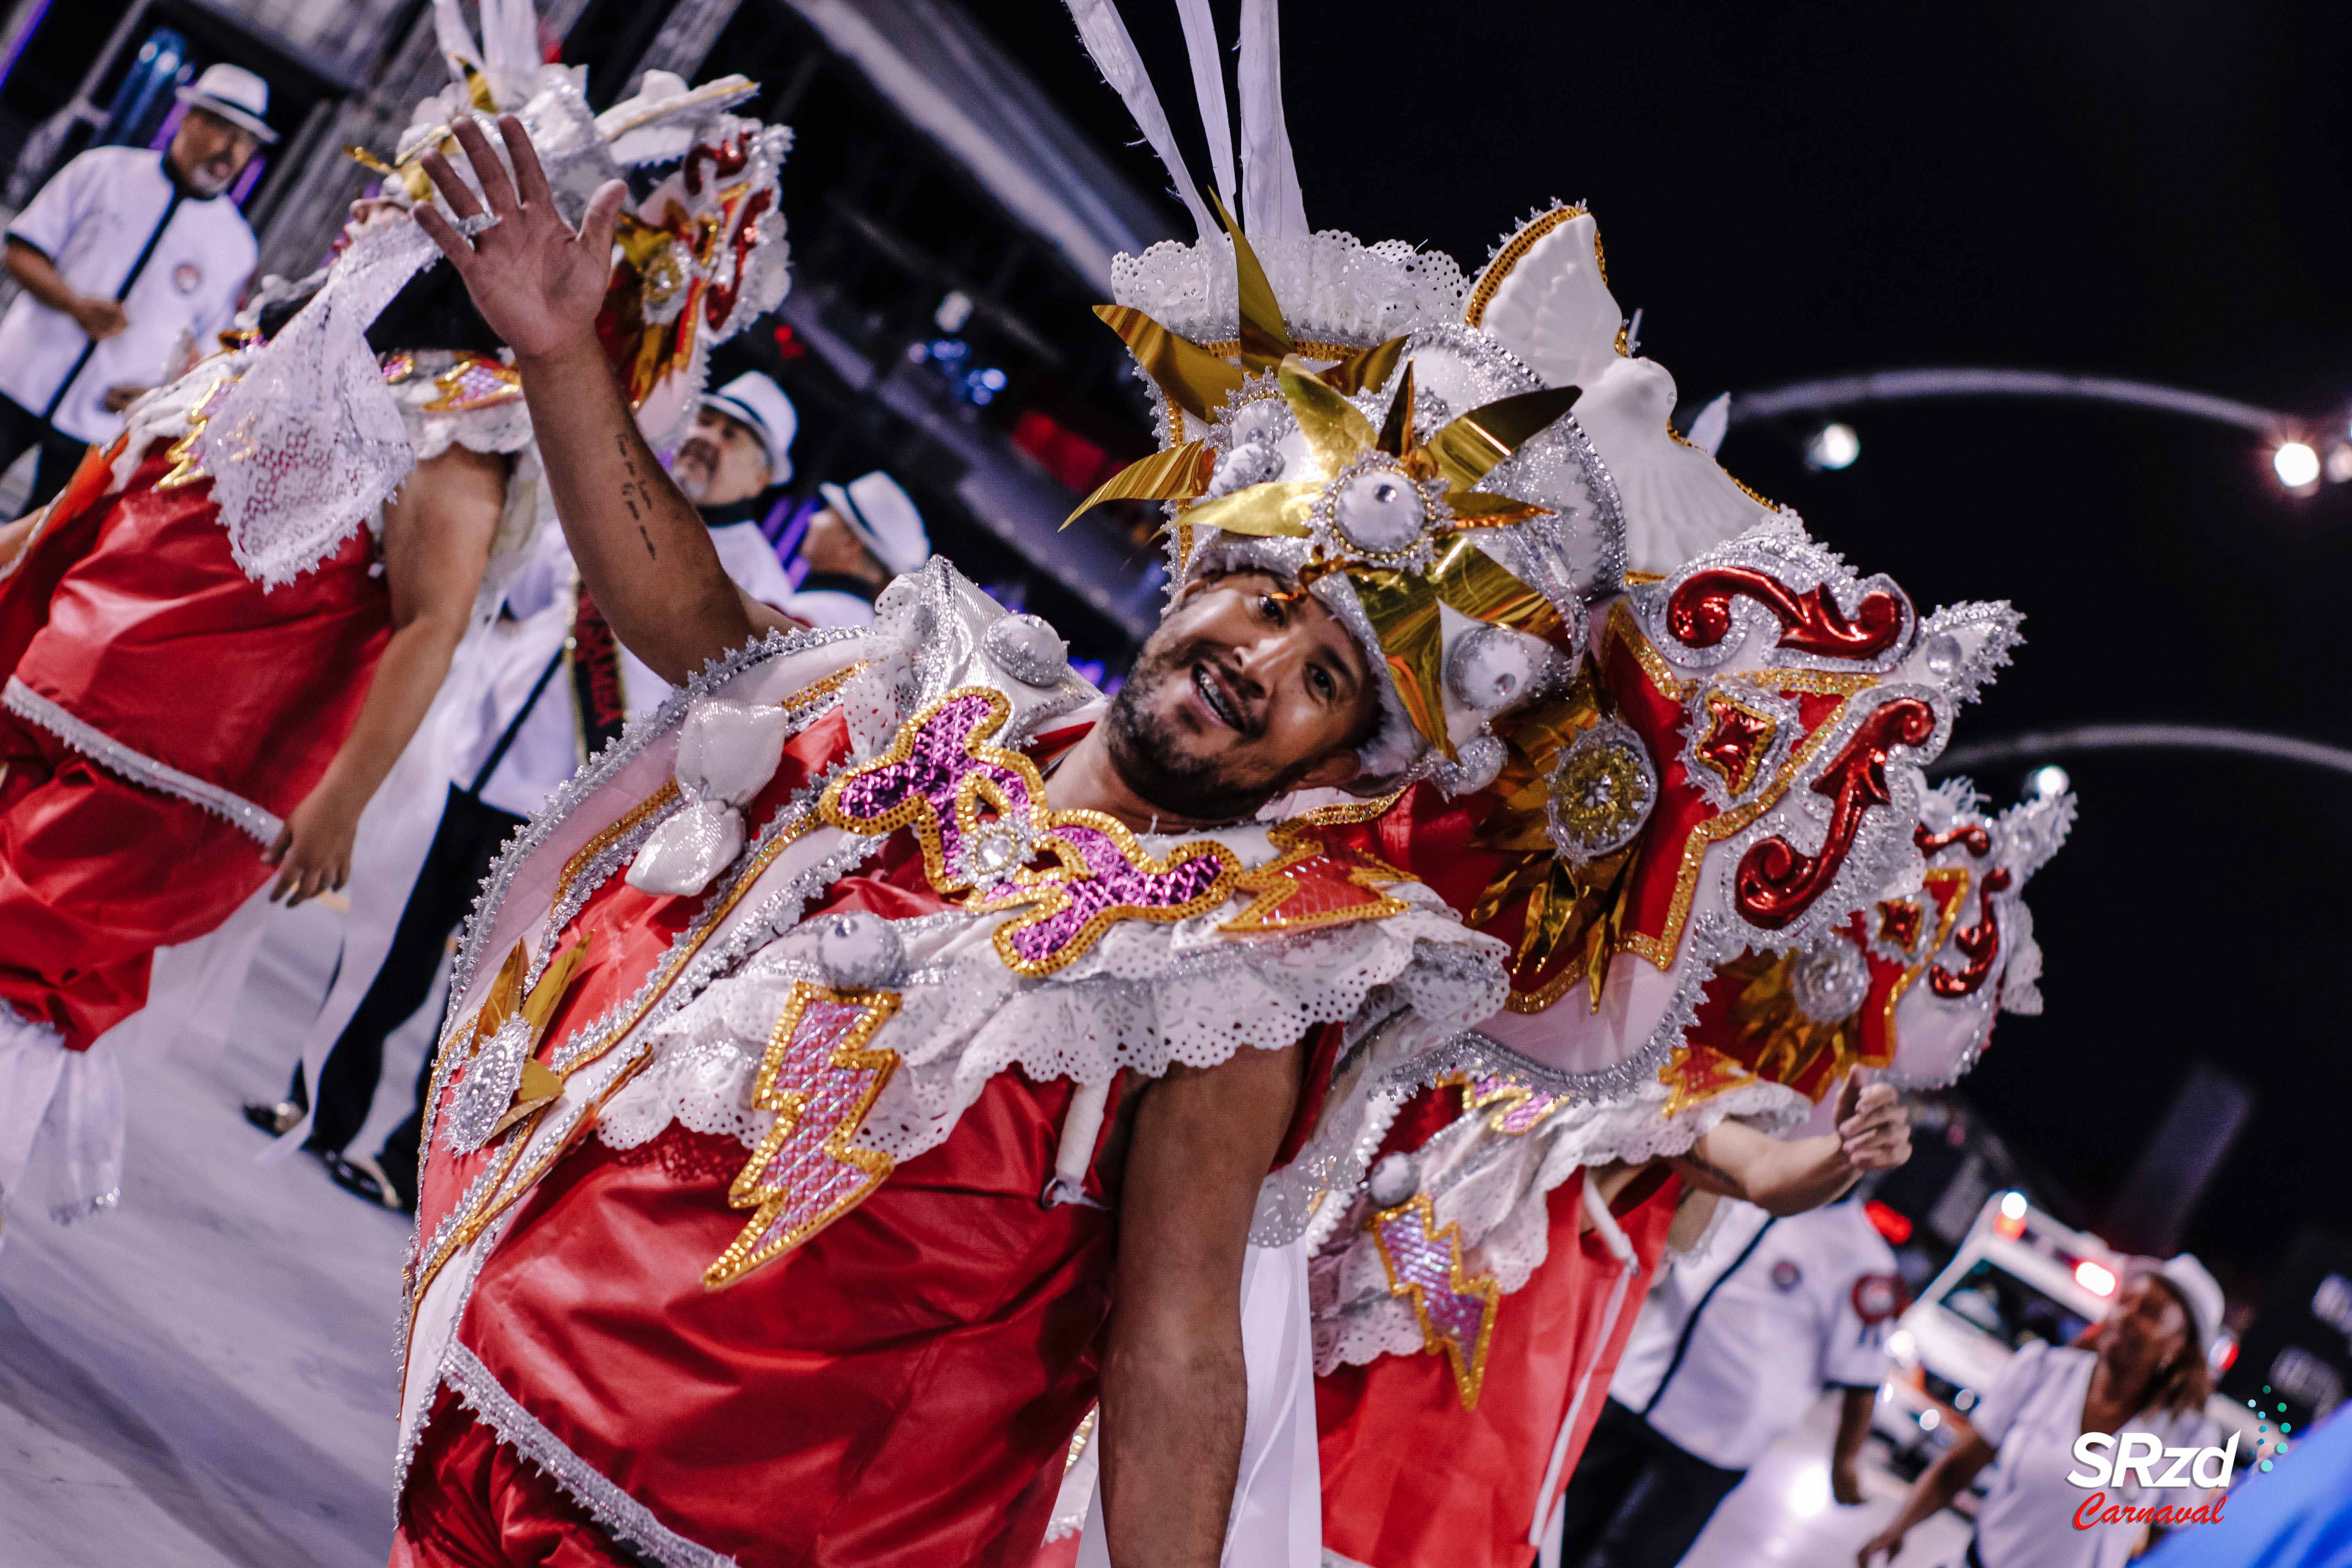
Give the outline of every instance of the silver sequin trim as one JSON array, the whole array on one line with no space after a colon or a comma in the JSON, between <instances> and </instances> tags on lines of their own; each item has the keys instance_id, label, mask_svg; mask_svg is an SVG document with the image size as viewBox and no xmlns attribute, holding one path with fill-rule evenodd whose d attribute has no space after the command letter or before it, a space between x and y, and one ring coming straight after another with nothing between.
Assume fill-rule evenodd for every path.
<instances>
[{"instance_id":1,"label":"silver sequin trim","mask_svg":"<svg viewBox=\"0 0 2352 1568\"><path fill-rule=\"evenodd\" d=\"M443 1379L463 1404L505 1444L548 1475L610 1535L666 1568L732 1568L737 1560L692 1542L666 1526L642 1503L589 1466L499 1385L488 1370L471 1352L454 1346Z\"/></svg>"},{"instance_id":2,"label":"silver sequin trim","mask_svg":"<svg viewBox=\"0 0 2352 1568\"><path fill-rule=\"evenodd\" d=\"M187 801L227 820L267 847L274 843L284 826L282 820L258 805L135 751L81 721L12 676L8 679L0 705L52 733L61 742L129 781Z\"/></svg>"}]
</instances>

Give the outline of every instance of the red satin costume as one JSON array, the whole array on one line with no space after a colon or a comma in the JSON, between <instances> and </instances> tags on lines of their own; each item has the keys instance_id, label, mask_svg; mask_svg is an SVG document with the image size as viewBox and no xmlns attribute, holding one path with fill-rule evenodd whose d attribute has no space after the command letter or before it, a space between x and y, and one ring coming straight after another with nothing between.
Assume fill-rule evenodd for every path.
<instances>
[{"instance_id":1,"label":"red satin costume","mask_svg":"<svg viewBox=\"0 0 2352 1568\"><path fill-rule=\"evenodd\" d=\"M234 561L205 478L165 489L171 442L156 440L120 491L99 453L89 458L0 591L0 671L105 740L284 818L319 781L350 727L389 632L389 598L373 567L374 538L363 528L296 583L266 591ZM255 833L183 795L131 780L31 717L0 710L0 1000L81 1048L144 1005L152 951L210 932L271 875Z\"/></svg>"},{"instance_id":2,"label":"red satin costume","mask_svg":"<svg viewBox=\"0 0 2352 1568\"><path fill-rule=\"evenodd\" d=\"M1528 1540L1538 1490L1580 1383L1586 1389L1562 1469L1544 1504L1548 1520L1590 1436L1664 1247L1680 1189L1678 1177L1646 1171L1618 1194L1611 1208L1633 1252L1636 1269L1603 1342L1607 1304L1622 1266L1600 1234L1583 1228L1582 1171L1549 1194L1549 1251L1522 1289L1500 1299L1476 1407L1465 1410L1444 1354L1382 1355L1368 1364L1341 1366L1316 1380L1325 1546L1370 1568L1528 1568L1538 1551ZM1448 1089L1422 1098L1458 1104L1459 1091Z\"/></svg>"},{"instance_id":3,"label":"red satin costume","mask_svg":"<svg viewBox=\"0 0 2352 1568\"><path fill-rule=\"evenodd\" d=\"M1014 1068L996 1074L944 1143L899 1165L861 1205L799 1247L722 1290L706 1289L702 1276L745 1223L727 1194L747 1154L739 1141L671 1127L626 1153L583 1137L517 1206L511 1228L483 1266L457 1338L526 1412L583 1462L697 1544L753 1568L904 1568L1029 1563L1045 1531L1069 1437L1097 1397L1096 1354L1108 1310L1118 1182L1097 1163L1087 1192L1105 1207L1041 1205L1073 1085L1033 1082ZM548 1476L521 1464L443 1390L409 1474L393 1568L631 1563ZM699 904L698 898L649 896L613 878L566 929L599 933L545 1034L551 1043L628 995ZM911 834L898 833L856 873L838 879L803 915L862 910L897 919L942 909ZM837 714L796 735L747 816L764 821L847 743ZM426 1160L419 1216L429 1237L488 1157L454 1155L436 1139ZM1318 1029L1309 1073L1327 1076L1339 1031ZM1286 1161L1305 1134L1303 1109L1281 1155Z\"/></svg>"}]
</instances>

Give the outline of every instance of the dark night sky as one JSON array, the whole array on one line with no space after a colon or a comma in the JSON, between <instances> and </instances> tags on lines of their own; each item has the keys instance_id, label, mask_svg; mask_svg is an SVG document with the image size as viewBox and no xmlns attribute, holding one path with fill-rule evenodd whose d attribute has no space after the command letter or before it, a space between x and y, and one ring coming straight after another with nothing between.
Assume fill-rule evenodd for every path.
<instances>
[{"instance_id":1,"label":"dark night sky","mask_svg":"<svg viewBox=\"0 0 2352 1568\"><path fill-rule=\"evenodd\" d=\"M1473 268L1513 221L1553 195L1592 205L1620 303L1645 310L1642 348L1675 371L1688 411L1712 394L1853 370L1938 364L2020 366L2143 376L2327 419L2352 397L2344 60L2352 57L2352 12L2328 5L2056 0L1956 7L1454 5L1290 0L1285 7L1286 97L1311 223L1442 247ZM1811 475L1796 458L1801 430L1737 429L1723 460L1864 569L1892 572L1923 605L2005 595L2027 611L2029 645L1959 732L1961 742L2076 721L2169 720L2246 724L2340 743L2352 740L2340 647L2352 565L2352 487L2303 500L2279 490L2259 437L2151 413L2015 401L1917 405L1854 413L1864 455L1846 473ZM2065 757L2084 805L2074 839L2030 891L2047 962L2044 1017L2005 1019L1968 1092L2011 1141L2095 1215L2194 1060L2208 1058L2253 1086L2259 1112L2189 1237L2243 1287L2306 1221L2352 1234L2341 1112L2352 1083L2340 998L2352 778L2276 763L2173 752ZM1133 135L1054 0L986 0L974 8L1106 146ZM1180 133L1197 138L1171 4L1124 0ZM1160 188L1156 164L1141 147L1122 151L1140 186ZM2011 772L1978 781L2000 803L2020 787Z\"/></svg>"}]
</instances>

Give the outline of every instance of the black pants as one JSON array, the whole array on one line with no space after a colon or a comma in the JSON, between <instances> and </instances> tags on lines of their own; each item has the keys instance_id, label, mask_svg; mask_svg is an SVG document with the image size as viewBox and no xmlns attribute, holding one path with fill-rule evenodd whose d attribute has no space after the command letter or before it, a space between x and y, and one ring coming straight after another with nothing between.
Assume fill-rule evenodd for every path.
<instances>
[{"instance_id":1,"label":"black pants","mask_svg":"<svg viewBox=\"0 0 2352 1568\"><path fill-rule=\"evenodd\" d=\"M1746 1472L1720 1468L1691 1455L1655 1431L1633 1410L1611 1398L1606 1404L1565 1493L1562 1568L1671 1568L1688 1552L1724 1498L1739 1484Z\"/></svg>"},{"instance_id":2,"label":"black pants","mask_svg":"<svg viewBox=\"0 0 2352 1568\"><path fill-rule=\"evenodd\" d=\"M428 997L449 935L468 913L479 885L506 839L526 819L482 803L478 797L452 784L436 834L404 909L382 968L320 1069L317 1109L305 1147L331 1153L342 1151L366 1120L380 1077L385 1039L415 1014ZM429 1086L433 1053L429 1049L416 1083L416 1106L388 1139L378 1159L396 1184L414 1189L424 1099ZM302 1100L301 1069L297 1066L292 1097Z\"/></svg>"},{"instance_id":3,"label":"black pants","mask_svg":"<svg viewBox=\"0 0 2352 1568\"><path fill-rule=\"evenodd\" d=\"M29 448L38 447L40 454L31 491L21 514L33 511L52 499L66 486L90 444L55 430L43 417L0 395L0 469L5 469Z\"/></svg>"}]
</instances>

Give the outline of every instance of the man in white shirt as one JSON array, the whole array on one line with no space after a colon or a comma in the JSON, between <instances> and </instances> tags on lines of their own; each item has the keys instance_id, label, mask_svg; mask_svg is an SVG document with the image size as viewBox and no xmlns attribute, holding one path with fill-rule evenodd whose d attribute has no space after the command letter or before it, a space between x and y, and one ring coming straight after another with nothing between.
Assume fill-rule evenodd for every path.
<instances>
[{"instance_id":1,"label":"man in white shirt","mask_svg":"<svg viewBox=\"0 0 2352 1568\"><path fill-rule=\"evenodd\" d=\"M229 325L257 258L257 243L228 193L260 146L278 140L266 121L269 89L254 72L215 64L177 93L186 111L164 153L118 145L92 149L71 161L45 185L6 230L4 266L23 290L0 321L0 468L36 446L42 452L30 504L42 505L63 487L88 445L110 440L121 427L121 411L142 392L171 379Z\"/></svg>"},{"instance_id":2,"label":"man in white shirt","mask_svg":"<svg viewBox=\"0 0 2352 1568\"><path fill-rule=\"evenodd\" d=\"M1825 1384L1843 1390L1832 1468L1833 1490L1841 1503L1862 1501L1855 1464L1887 1366L1883 1338L1906 1300L1892 1251L1867 1218L1862 1200L1853 1196L1817 1210L1777 1218L1751 1205L1730 1200L1704 1244L1664 1270L1634 1328L1590 1445L1565 1495L1564 1568L1667 1568L1686 1553L1720 1502L1779 1437L1801 1419Z\"/></svg>"},{"instance_id":3,"label":"man in white shirt","mask_svg":"<svg viewBox=\"0 0 2352 1568\"><path fill-rule=\"evenodd\" d=\"M380 965L320 1067L317 1109L304 1147L321 1155L339 1184L393 1207L413 1207L422 1117L414 1110L373 1156L345 1152L370 1113L386 1040L428 999L448 935L463 919L503 842L632 717L656 709L672 689L617 643L583 593L560 530L545 529L540 552L509 583L499 622L460 653L452 681L471 681L442 817ZM787 606L793 584L761 527L777 484L787 479L797 416L788 397L770 377L753 372L706 395L697 423L671 463L681 489L696 501L730 577L757 600ZM305 1106L303 1075L299 1066L287 1101L245 1108L255 1124L281 1133L294 1125ZM390 911L364 909L399 892L354 886L352 926ZM416 1088L419 1106L430 1079L430 1052ZM321 1016L332 1027L336 995ZM345 969L358 944L346 937Z\"/></svg>"},{"instance_id":4,"label":"man in white shirt","mask_svg":"<svg viewBox=\"0 0 2352 1568\"><path fill-rule=\"evenodd\" d=\"M858 626L874 620L874 600L896 577L922 566L931 549L919 509L895 479L878 469L843 486L826 483L818 488L826 506L813 517L798 553L808 569L796 593L781 606L788 613L814 626Z\"/></svg>"}]
</instances>

